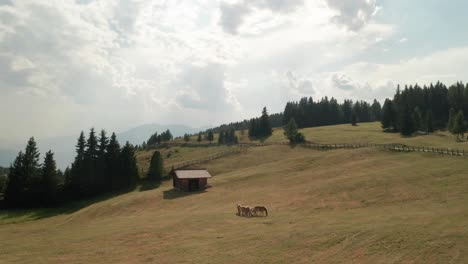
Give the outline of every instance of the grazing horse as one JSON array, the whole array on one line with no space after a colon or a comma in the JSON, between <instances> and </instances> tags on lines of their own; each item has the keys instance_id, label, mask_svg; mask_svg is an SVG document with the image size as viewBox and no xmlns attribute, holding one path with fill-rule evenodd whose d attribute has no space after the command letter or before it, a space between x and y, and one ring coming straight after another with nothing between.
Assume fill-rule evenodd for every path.
<instances>
[{"instance_id":1,"label":"grazing horse","mask_svg":"<svg viewBox=\"0 0 468 264\"><path fill-rule=\"evenodd\" d=\"M238 212L237 215L241 216L245 216L249 217L252 216L251 209L250 207L246 206L242 206L238 204L237 207Z\"/></svg>"},{"instance_id":2,"label":"grazing horse","mask_svg":"<svg viewBox=\"0 0 468 264\"><path fill-rule=\"evenodd\" d=\"M268 212L266 208L267 207L261 206L256 206L252 208L251 209L251 214L255 216L258 216L260 212L261 214L262 212L262 216L264 212L265 216L268 216Z\"/></svg>"}]
</instances>

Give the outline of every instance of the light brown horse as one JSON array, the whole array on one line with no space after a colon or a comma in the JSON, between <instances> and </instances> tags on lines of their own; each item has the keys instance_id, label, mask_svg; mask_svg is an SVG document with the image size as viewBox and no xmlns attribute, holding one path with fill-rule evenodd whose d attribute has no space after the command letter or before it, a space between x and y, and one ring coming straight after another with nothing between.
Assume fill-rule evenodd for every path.
<instances>
[{"instance_id":1,"label":"light brown horse","mask_svg":"<svg viewBox=\"0 0 468 264\"><path fill-rule=\"evenodd\" d=\"M262 215L268 216L268 212L266 208L267 207L261 206L256 206L252 208L251 209L251 214L255 216L259 216L259 213L263 214L261 215L264 216Z\"/></svg>"}]
</instances>

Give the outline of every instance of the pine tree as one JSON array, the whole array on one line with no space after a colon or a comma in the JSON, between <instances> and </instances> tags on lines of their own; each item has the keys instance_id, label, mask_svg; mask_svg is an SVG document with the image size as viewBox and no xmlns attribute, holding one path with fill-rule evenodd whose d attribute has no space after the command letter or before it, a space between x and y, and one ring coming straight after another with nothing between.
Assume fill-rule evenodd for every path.
<instances>
[{"instance_id":1,"label":"pine tree","mask_svg":"<svg viewBox=\"0 0 468 264\"><path fill-rule=\"evenodd\" d=\"M294 144L301 143L305 142L305 139L302 133L298 132L298 127L293 117L288 123L283 129L284 129L284 134L289 140L291 144Z\"/></svg>"},{"instance_id":2,"label":"pine tree","mask_svg":"<svg viewBox=\"0 0 468 264\"><path fill-rule=\"evenodd\" d=\"M460 110L453 118L451 133L455 135L457 140L460 140L460 137L463 138L466 131L466 127L464 119L464 115L462 110Z\"/></svg>"},{"instance_id":3,"label":"pine tree","mask_svg":"<svg viewBox=\"0 0 468 264\"><path fill-rule=\"evenodd\" d=\"M374 121L380 121L381 119L381 111L382 111L380 103L379 103L375 98L371 107L372 115L371 120Z\"/></svg>"},{"instance_id":4,"label":"pine tree","mask_svg":"<svg viewBox=\"0 0 468 264\"><path fill-rule=\"evenodd\" d=\"M197 142L199 142L199 144L202 140L202 134L200 131L198 135Z\"/></svg>"},{"instance_id":5,"label":"pine tree","mask_svg":"<svg viewBox=\"0 0 468 264\"><path fill-rule=\"evenodd\" d=\"M210 143L211 145L211 143L214 139L213 131L211 130L208 131L207 139Z\"/></svg>"},{"instance_id":6,"label":"pine tree","mask_svg":"<svg viewBox=\"0 0 468 264\"><path fill-rule=\"evenodd\" d=\"M108 190L108 185L109 179L107 179L107 151L109 140L107 136L107 134L105 130L101 130L100 135L98 141L98 145L97 164L96 179L97 187L99 192L104 192Z\"/></svg>"},{"instance_id":7,"label":"pine tree","mask_svg":"<svg viewBox=\"0 0 468 264\"><path fill-rule=\"evenodd\" d=\"M148 173L148 179L154 181L161 182L164 175L164 169L162 156L160 152L159 151L155 151L152 156Z\"/></svg>"},{"instance_id":8,"label":"pine tree","mask_svg":"<svg viewBox=\"0 0 468 264\"><path fill-rule=\"evenodd\" d=\"M401 135L405 136L409 136L415 131L414 128L413 119L410 112L408 104L405 104L403 107L402 112L400 117L401 119L401 123L400 121L401 127L401 132L400 130Z\"/></svg>"},{"instance_id":9,"label":"pine tree","mask_svg":"<svg viewBox=\"0 0 468 264\"><path fill-rule=\"evenodd\" d=\"M133 146L127 141L122 149L120 157L120 175L121 177L118 183L119 189L123 189L134 188L139 178L138 170L138 166L137 166L135 154Z\"/></svg>"},{"instance_id":10,"label":"pine tree","mask_svg":"<svg viewBox=\"0 0 468 264\"><path fill-rule=\"evenodd\" d=\"M190 135L186 134L184 134L184 140L187 144L190 140Z\"/></svg>"},{"instance_id":11,"label":"pine tree","mask_svg":"<svg viewBox=\"0 0 468 264\"><path fill-rule=\"evenodd\" d=\"M118 189L118 180L120 176L120 159L119 161L121 149L120 145L116 137L115 133L112 133L109 142L107 146L107 156L106 158L107 176L106 178L108 182L107 185L109 190L114 190Z\"/></svg>"},{"instance_id":12,"label":"pine tree","mask_svg":"<svg viewBox=\"0 0 468 264\"><path fill-rule=\"evenodd\" d=\"M262 111L262 114L260 118L260 123L259 125L260 129L259 133L260 131L259 137L267 137L272 135L272 129L268 113L266 107L264 107Z\"/></svg>"},{"instance_id":13,"label":"pine tree","mask_svg":"<svg viewBox=\"0 0 468 264\"><path fill-rule=\"evenodd\" d=\"M226 142L226 136L224 131L220 131L219 134L218 140L218 144L225 144Z\"/></svg>"},{"instance_id":14,"label":"pine tree","mask_svg":"<svg viewBox=\"0 0 468 264\"><path fill-rule=\"evenodd\" d=\"M91 128L89 134L86 144L86 148L84 158L84 176L83 174L84 179L81 186L80 186L85 195L90 196L96 194L98 191L97 167L98 151L98 140L96 136L94 128Z\"/></svg>"},{"instance_id":15,"label":"pine tree","mask_svg":"<svg viewBox=\"0 0 468 264\"><path fill-rule=\"evenodd\" d=\"M42 166L42 176L40 184L42 193L41 197L44 204L47 205L52 205L57 202L57 198L58 190L57 192L58 185L57 172L56 163L54 159L54 154L49 150L45 155L44 162Z\"/></svg>"},{"instance_id":16,"label":"pine tree","mask_svg":"<svg viewBox=\"0 0 468 264\"><path fill-rule=\"evenodd\" d=\"M76 148L76 156L70 170L70 179L66 187L70 195L74 197L78 197L83 196L81 193L81 187L85 179L85 166L84 162L85 156L86 141L83 130L80 135L77 141Z\"/></svg>"},{"instance_id":17,"label":"pine tree","mask_svg":"<svg viewBox=\"0 0 468 264\"><path fill-rule=\"evenodd\" d=\"M24 199L23 197L24 193L24 189L26 184L24 180L25 180L23 168L23 164L24 156L23 152L19 152L14 162L9 169L8 179L5 191L5 199L6 203L9 208L15 208L21 206Z\"/></svg>"},{"instance_id":18,"label":"pine tree","mask_svg":"<svg viewBox=\"0 0 468 264\"><path fill-rule=\"evenodd\" d=\"M24 202L26 206L32 206L36 205L40 200L40 189L36 187L39 185L40 177L40 173L39 158L40 154L37 147L36 142L32 136L28 141L25 151L23 159L23 173L25 187L24 190Z\"/></svg>"},{"instance_id":19,"label":"pine tree","mask_svg":"<svg viewBox=\"0 0 468 264\"><path fill-rule=\"evenodd\" d=\"M396 111L395 109L392 101L388 99L386 99L382 109L382 117L381 121L382 125L382 128L385 129L393 128L393 130L397 130L396 119Z\"/></svg>"},{"instance_id":20,"label":"pine tree","mask_svg":"<svg viewBox=\"0 0 468 264\"><path fill-rule=\"evenodd\" d=\"M284 128L284 135L289 139L290 143L294 143L295 138L297 133L298 133L298 128L294 118L291 118L290 120Z\"/></svg>"}]
</instances>

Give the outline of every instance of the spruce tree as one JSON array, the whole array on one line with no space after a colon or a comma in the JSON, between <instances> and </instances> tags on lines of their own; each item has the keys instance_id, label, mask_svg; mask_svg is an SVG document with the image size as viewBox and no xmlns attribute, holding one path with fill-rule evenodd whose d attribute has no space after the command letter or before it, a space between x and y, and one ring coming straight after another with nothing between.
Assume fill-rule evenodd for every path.
<instances>
[{"instance_id":1,"label":"spruce tree","mask_svg":"<svg viewBox=\"0 0 468 264\"><path fill-rule=\"evenodd\" d=\"M259 129L260 130L259 137L267 137L272 135L272 129L269 116L267 110L265 106L262 111L262 114L260 118Z\"/></svg>"},{"instance_id":2,"label":"spruce tree","mask_svg":"<svg viewBox=\"0 0 468 264\"><path fill-rule=\"evenodd\" d=\"M220 131L219 134L218 140L218 144L225 144L226 142L225 132L224 131Z\"/></svg>"},{"instance_id":3,"label":"spruce tree","mask_svg":"<svg viewBox=\"0 0 468 264\"><path fill-rule=\"evenodd\" d=\"M122 149L120 157L120 178L118 184L118 189L125 189L134 188L139 178L138 170L138 166L137 166L135 154L133 146L127 141Z\"/></svg>"},{"instance_id":4,"label":"spruce tree","mask_svg":"<svg viewBox=\"0 0 468 264\"><path fill-rule=\"evenodd\" d=\"M283 129L284 129L284 135L289 139L290 143L294 143L295 141L296 135L298 132L298 128L294 118L291 118L287 124Z\"/></svg>"},{"instance_id":5,"label":"spruce tree","mask_svg":"<svg viewBox=\"0 0 468 264\"><path fill-rule=\"evenodd\" d=\"M109 142L107 146L107 156L106 158L107 176L106 178L108 182L107 185L109 190L114 190L118 189L118 185L120 174L120 154L121 150L120 145L116 137L115 133L112 133Z\"/></svg>"},{"instance_id":6,"label":"spruce tree","mask_svg":"<svg viewBox=\"0 0 468 264\"><path fill-rule=\"evenodd\" d=\"M381 120L382 128L385 129L393 128L395 130L397 129L396 122L396 111L394 107L393 103L390 99L386 99L382 109L382 118Z\"/></svg>"},{"instance_id":7,"label":"spruce tree","mask_svg":"<svg viewBox=\"0 0 468 264\"><path fill-rule=\"evenodd\" d=\"M380 103L379 103L375 98L371 107L372 115L372 121L380 121L381 119L381 111L382 111Z\"/></svg>"},{"instance_id":8,"label":"spruce tree","mask_svg":"<svg viewBox=\"0 0 468 264\"><path fill-rule=\"evenodd\" d=\"M97 187L99 192L104 192L108 190L108 185L109 179L107 179L107 151L109 140L107 136L107 134L105 130L101 130L100 135L98 141L97 167L96 175L96 179Z\"/></svg>"},{"instance_id":9,"label":"spruce tree","mask_svg":"<svg viewBox=\"0 0 468 264\"><path fill-rule=\"evenodd\" d=\"M188 134L184 134L184 140L187 144L190 140L190 136Z\"/></svg>"},{"instance_id":10,"label":"spruce tree","mask_svg":"<svg viewBox=\"0 0 468 264\"><path fill-rule=\"evenodd\" d=\"M160 152L159 151L155 151L152 156L148 173L148 179L154 181L161 182L164 175L164 171L163 160Z\"/></svg>"},{"instance_id":11,"label":"spruce tree","mask_svg":"<svg viewBox=\"0 0 468 264\"><path fill-rule=\"evenodd\" d=\"M84 180L81 189L84 193L84 194L89 196L97 193L98 191L97 166L98 152L98 141L95 132L94 128L91 128L89 134L86 144L86 148L84 158L84 176L83 174Z\"/></svg>"},{"instance_id":12,"label":"spruce tree","mask_svg":"<svg viewBox=\"0 0 468 264\"><path fill-rule=\"evenodd\" d=\"M21 206L24 199L23 197L24 193L24 189L26 185L25 180L23 168L23 164L24 156L23 152L19 152L13 163L9 168L8 179L5 191L5 199L6 203L9 208L15 208Z\"/></svg>"},{"instance_id":13,"label":"spruce tree","mask_svg":"<svg viewBox=\"0 0 468 264\"><path fill-rule=\"evenodd\" d=\"M198 135L197 142L199 142L199 144L202 140L202 134L200 131Z\"/></svg>"},{"instance_id":14,"label":"spruce tree","mask_svg":"<svg viewBox=\"0 0 468 264\"><path fill-rule=\"evenodd\" d=\"M210 143L211 145L211 143L214 139L213 131L211 130L208 131L207 139Z\"/></svg>"},{"instance_id":15,"label":"spruce tree","mask_svg":"<svg viewBox=\"0 0 468 264\"><path fill-rule=\"evenodd\" d=\"M457 140L460 140L460 137L463 138L466 131L466 127L464 119L464 115L462 110L460 110L453 118L451 133L455 135Z\"/></svg>"},{"instance_id":16,"label":"spruce tree","mask_svg":"<svg viewBox=\"0 0 468 264\"><path fill-rule=\"evenodd\" d=\"M25 151L23 159L23 174L25 186L24 191L24 202L26 206L32 206L36 205L40 200L40 189L36 187L39 185L40 177L40 173L39 158L40 154L37 147L36 142L32 136L28 141Z\"/></svg>"},{"instance_id":17,"label":"spruce tree","mask_svg":"<svg viewBox=\"0 0 468 264\"><path fill-rule=\"evenodd\" d=\"M42 166L42 175L40 184L42 193L41 198L45 205L51 205L57 203L57 196L58 192L57 190L58 186L58 182L57 173L56 163L54 159L54 154L49 150L45 155L44 162Z\"/></svg>"}]
</instances>

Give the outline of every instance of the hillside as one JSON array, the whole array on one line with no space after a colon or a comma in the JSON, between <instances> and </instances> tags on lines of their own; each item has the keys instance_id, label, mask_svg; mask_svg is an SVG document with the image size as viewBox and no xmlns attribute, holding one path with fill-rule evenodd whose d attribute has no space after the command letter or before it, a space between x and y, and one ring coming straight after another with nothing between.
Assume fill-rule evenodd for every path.
<instances>
[{"instance_id":1,"label":"hillside","mask_svg":"<svg viewBox=\"0 0 468 264\"><path fill-rule=\"evenodd\" d=\"M190 263L348 263L463 263L468 256L468 226L466 222L468 195L467 163L465 158L416 153L399 153L365 149L320 152L299 147L270 146L248 149L240 154L219 159L203 164L215 177L208 182L213 186L203 193L183 194L172 191L170 182L165 182L160 188L143 192L133 192L93 204L78 211L39 220L15 224L0 224L0 234L7 239L0 240L1 259L6 262L25 262L34 258L49 263L77 262L92 263L127 262ZM266 218L242 218L235 215L237 203L267 206L271 214ZM195 152L180 149L178 154L194 156ZM0 222L12 221L3 215Z\"/></svg>"},{"instance_id":2,"label":"hillside","mask_svg":"<svg viewBox=\"0 0 468 264\"><path fill-rule=\"evenodd\" d=\"M462 149L468 150L468 141L460 142L455 142L455 137L446 131L440 131L427 135L421 135L410 137L403 137L398 133L386 133L382 131L380 122L371 122L369 123L361 123L356 126L352 126L348 124L341 125L325 126L300 129L299 131L303 133L308 141L319 143L327 144L346 143L350 144L367 143L390 144L395 143L416 146ZM266 142L288 142L283 133L283 128L277 128L273 130L273 135L264 141ZM247 130L242 135L240 131L237 131L236 134L239 138L240 142L244 143L255 142L261 142L258 140L253 140L249 139ZM191 143L196 143L197 136L191 138ZM218 134L214 134L214 142L217 142ZM208 144L207 140L201 143Z\"/></svg>"}]
</instances>

